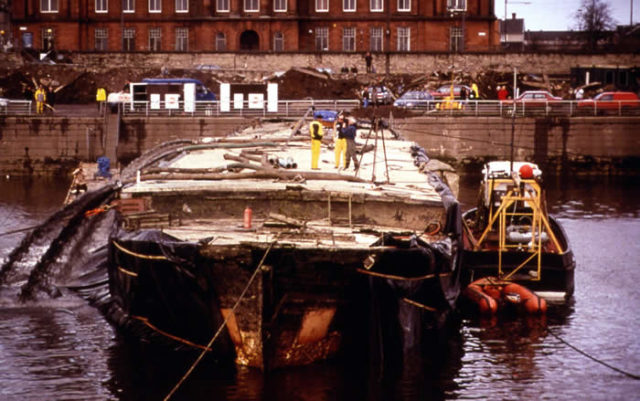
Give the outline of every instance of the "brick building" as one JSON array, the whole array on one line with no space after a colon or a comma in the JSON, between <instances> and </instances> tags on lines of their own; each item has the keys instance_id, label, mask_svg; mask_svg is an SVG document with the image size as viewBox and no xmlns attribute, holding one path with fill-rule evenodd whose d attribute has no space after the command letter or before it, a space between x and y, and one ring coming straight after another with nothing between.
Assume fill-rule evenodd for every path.
<instances>
[{"instance_id":1,"label":"brick building","mask_svg":"<svg viewBox=\"0 0 640 401\"><path fill-rule=\"evenodd\" d=\"M60 51L231 52L247 51L258 52L481 52L496 50L499 46L499 32L494 10L494 0L12 0L11 31L18 48L32 48L36 50L56 49Z\"/></svg>"}]
</instances>

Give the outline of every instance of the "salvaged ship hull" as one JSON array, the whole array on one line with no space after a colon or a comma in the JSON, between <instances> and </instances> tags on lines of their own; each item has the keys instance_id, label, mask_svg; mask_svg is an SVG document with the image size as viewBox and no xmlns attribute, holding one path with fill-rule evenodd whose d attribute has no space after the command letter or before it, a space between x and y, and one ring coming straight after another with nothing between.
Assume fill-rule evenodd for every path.
<instances>
[{"instance_id":1,"label":"salvaged ship hull","mask_svg":"<svg viewBox=\"0 0 640 401\"><path fill-rule=\"evenodd\" d=\"M164 343L175 348L209 351L213 356L242 365L268 369L306 364L330 357L367 337L372 326L372 310L403 343L414 341L413 330L439 326L454 306L459 292L460 271L456 255L459 238L455 222L459 220L457 201L439 174L428 170L428 159L421 148L394 138L377 138L386 148L363 151L358 173L334 170L326 165L320 173L304 167L310 166L308 139L291 137L288 129L270 127L262 133L253 131L214 142L161 147L156 155L146 155L133 165L139 172L137 181L125 184L115 205L121 221L109 240L109 284L112 300L106 315L120 327L148 341ZM299 168L274 167L273 160L291 158ZM400 324L407 308L413 308L420 319ZM335 160L328 140L321 152L321 161ZM386 178L376 183L375 176Z\"/></svg>"}]
</instances>

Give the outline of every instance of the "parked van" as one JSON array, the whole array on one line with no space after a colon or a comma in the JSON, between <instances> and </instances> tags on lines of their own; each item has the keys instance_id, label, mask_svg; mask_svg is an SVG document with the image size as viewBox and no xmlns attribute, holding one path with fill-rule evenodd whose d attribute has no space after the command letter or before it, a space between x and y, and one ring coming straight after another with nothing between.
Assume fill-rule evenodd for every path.
<instances>
[{"instance_id":1,"label":"parked van","mask_svg":"<svg viewBox=\"0 0 640 401\"><path fill-rule=\"evenodd\" d=\"M184 90L185 84L195 84L195 101L216 101L215 93L208 89L201 81L191 78L144 78L142 82L132 83L127 83L122 91L108 94L107 102L112 112L116 112L119 104L140 101L151 101L151 94L158 94L162 99L167 94L175 94L179 96L179 101L184 101Z\"/></svg>"},{"instance_id":2,"label":"parked van","mask_svg":"<svg viewBox=\"0 0 640 401\"><path fill-rule=\"evenodd\" d=\"M636 108L640 108L640 101L637 95L632 92L617 91L613 92L603 92L599 94L592 99L583 100L578 102L578 108L586 108L593 109L594 107L598 110L616 110Z\"/></svg>"}]
</instances>

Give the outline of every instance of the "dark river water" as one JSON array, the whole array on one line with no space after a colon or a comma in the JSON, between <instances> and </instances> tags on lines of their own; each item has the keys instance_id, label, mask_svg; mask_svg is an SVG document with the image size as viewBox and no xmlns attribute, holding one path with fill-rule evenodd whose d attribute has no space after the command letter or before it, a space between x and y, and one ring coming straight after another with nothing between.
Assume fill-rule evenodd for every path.
<instances>
[{"instance_id":1,"label":"dark river water","mask_svg":"<svg viewBox=\"0 0 640 401\"><path fill-rule=\"evenodd\" d=\"M502 317L495 320L460 319L436 345L395 371L380 375L358 359L338 360L264 374L256 370L203 364L186 380L172 399L189 400L294 400L309 401L366 400L640 400L640 219L640 189L637 178L599 178L547 179L549 205L568 233L577 261L575 297L569 305L552 305L545 318ZM0 287L0 400L162 400L188 369L193 359L177 360L173 354L149 348L119 336L98 311L73 294L23 304L17 301L17 292L27 278L18 276ZM34 225L46 219L63 201L67 183L48 180L3 179L0 180L0 234ZM465 177L462 181L461 201L466 209L472 206L476 195L477 177ZM0 235L0 256L3 260L26 234Z\"/></svg>"}]
</instances>

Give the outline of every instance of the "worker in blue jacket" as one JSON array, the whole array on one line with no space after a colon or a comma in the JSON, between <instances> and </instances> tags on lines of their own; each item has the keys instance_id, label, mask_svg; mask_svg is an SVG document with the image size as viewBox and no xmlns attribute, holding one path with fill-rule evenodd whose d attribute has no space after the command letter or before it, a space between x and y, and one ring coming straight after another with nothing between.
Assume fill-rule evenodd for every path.
<instances>
[{"instance_id":1,"label":"worker in blue jacket","mask_svg":"<svg viewBox=\"0 0 640 401\"><path fill-rule=\"evenodd\" d=\"M346 142L346 150L345 165L345 169L349 169L350 161L353 160L354 164L354 170L357 170L359 167L359 163L356 156L356 144L355 146L356 128L355 119L349 117L345 119L345 124L342 129L342 135Z\"/></svg>"},{"instance_id":2,"label":"worker in blue jacket","mask_svg":"<svg viewBox=\"0 0 640 401\"><path fill-rule=\"evenodd\" d=\"M310 123L309 128L311 139L311 168L317 171L318 167L318 163L323 135L323 127L321 123L318 115L314 115L314 120Z\"/></svg>"}]
</instances>

